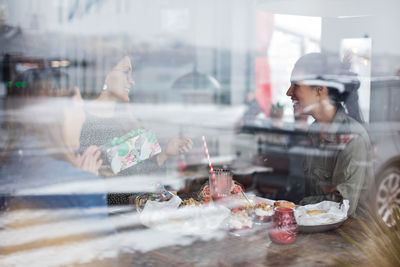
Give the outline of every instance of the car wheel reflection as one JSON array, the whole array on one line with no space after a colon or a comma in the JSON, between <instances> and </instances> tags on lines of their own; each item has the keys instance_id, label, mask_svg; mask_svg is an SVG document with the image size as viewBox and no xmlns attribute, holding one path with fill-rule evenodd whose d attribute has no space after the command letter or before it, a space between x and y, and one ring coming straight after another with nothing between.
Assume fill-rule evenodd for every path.
<instances>
[{"instance_id":1,"label":"car wheel reflection","mask_svg":"<svg viewBox=\"0 0 400 267\"><path fill-rule=\"evenodd\" d=\"M392 226L394 222L392 214L392 209L396 206L400 207L400 169L393 167L387 170L381 175L377 185L378 185L376 195L376 203L379 215L381 216L383 220L387 225Z\"/></svg>"}]
</instances>

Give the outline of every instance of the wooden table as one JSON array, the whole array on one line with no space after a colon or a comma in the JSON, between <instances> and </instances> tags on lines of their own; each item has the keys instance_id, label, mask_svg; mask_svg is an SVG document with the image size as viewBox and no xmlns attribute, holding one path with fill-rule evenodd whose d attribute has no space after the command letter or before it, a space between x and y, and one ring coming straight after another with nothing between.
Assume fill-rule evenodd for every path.
<instances>
[{"instance_id":1,"label":"wooden table","mask_svg":"<svg viewBox=\"0 0 400 267\"><path fill-rule=\"evenodd\" d=\"M202 241L198 241L188 246L176 246L160 248L149 252L143 253L138 252L132 253L122 253L119 258L119 262L121 266L331 266L335 265L334 258L338 258L351 261L351 257L347 252L356 252L354 248L341 236L338 230L328 232L308 234L300 233L296 242L290 245L283 245L272 243L268 237L267 229L260 227L251 234L243 236L234 236L230 234L221 240L215 240L207 242ZM359 228L358 223L352 219L348 219L339 229L343 231L356 230Z\"/></svg>"}]
</instances>

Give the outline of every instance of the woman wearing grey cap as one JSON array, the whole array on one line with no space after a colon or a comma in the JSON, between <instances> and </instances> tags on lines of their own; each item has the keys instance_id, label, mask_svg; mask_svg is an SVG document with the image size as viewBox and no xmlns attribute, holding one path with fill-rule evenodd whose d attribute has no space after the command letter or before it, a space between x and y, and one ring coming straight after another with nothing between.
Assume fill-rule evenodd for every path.
<instances>
[{"instance_id":1,"label":"woman wearing grey cap","mask_svg":"<svg viewBox=\"0 0 400 267\"><path fill-rule=\"evenodd\" d=\"M302 56L295 64L291 77L291 85L286 94L292 99L296 111L302 114L311 115L315 120L308 130L312 148L305 154L304 169L306 178L305 197L301 203L306 204L316 203L325 200L340 202L347 198L350 204L349 215L359 215L369 206L368 195L372 179L372 169L370 153L371 144L367 133L362 124L362 116L358 104L358 89L360 84L355 74L350 72L347 65L337 60L328 59L326 55L319 53L313 53Z\"/></svg>"}]
</instances>

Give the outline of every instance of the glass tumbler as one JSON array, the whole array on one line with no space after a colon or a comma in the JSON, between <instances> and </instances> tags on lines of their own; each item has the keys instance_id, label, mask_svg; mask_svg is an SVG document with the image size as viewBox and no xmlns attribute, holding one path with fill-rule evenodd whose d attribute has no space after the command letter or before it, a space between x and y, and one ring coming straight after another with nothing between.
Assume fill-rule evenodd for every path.
<instances>
[{"instance_id":1,"label":"glass tumbler","mask_svg":"<svg viewBox=\"0 0 400 267\"><path fill-rule=\"evenodd\" d=\"M209 176L210 192L211 195L214 201L215 200L220 199L229 196L231 191L232 181L232 173L230 170L224 169L216 169L215 171L214 169L215 175L215 185L213 181L212 173L210 172Z\"/></svg>"}]
</instances>

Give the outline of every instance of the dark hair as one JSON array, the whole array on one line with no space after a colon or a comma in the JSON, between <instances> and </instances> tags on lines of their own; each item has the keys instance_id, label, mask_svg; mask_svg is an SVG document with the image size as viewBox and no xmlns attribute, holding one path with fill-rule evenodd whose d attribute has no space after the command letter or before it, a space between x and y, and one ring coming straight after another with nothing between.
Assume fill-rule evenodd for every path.
<instances>
[{"instance_id":1,"label":"dark hair","mask_svg":"<svg viewBox=\"0 0 400 267\"><path fill-rule=\"evenodd\" d=\"M331 100L332 101L337 104L343 102L345 106L349 116L362 123L363 122L363 118L358 101L358 89L361 85L356 73L354 73L349 70L350 64L347 62L342 62L335 57L329 57L325 54L321 53L310 53L301 57L295 64L293 72L296 70L302 70L301 77L293 77L297 80L312 80L316 81L315 86L327 84L328 94ZM334 86L336 85L342 85L340 86Z\"/></svg>"},{"instance_id":2,"label":"dark hair","mask_svg":"<svg viewBox=\"0 0 400 267\"><path fill-rule=\"evenodd\" d=\"M123 59L128 56L131 61L132 59L132 57L128 52L124 51L114 50L111 55L103 59L103 69L106 75Z\"/></svg>"}]
</instances>

